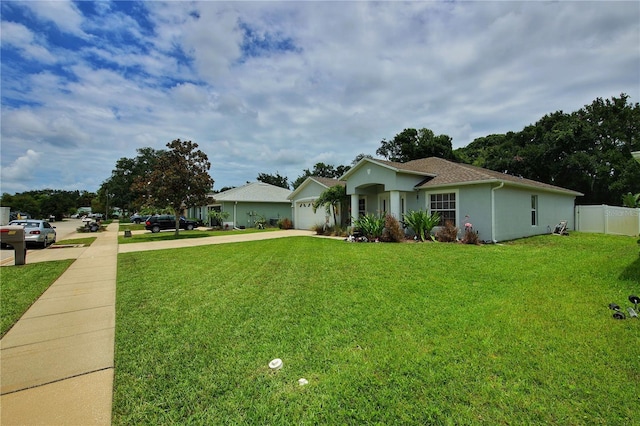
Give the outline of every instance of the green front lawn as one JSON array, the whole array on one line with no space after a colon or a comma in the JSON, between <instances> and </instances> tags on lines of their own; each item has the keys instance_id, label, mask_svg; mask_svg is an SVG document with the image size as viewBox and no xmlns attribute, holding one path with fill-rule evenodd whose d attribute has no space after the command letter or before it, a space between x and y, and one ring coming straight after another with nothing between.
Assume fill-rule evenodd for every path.
<instances>
[{"instance_id":1,"label":"green front lawn","mask_svg":"<svg viewBox=\"0 0 640 426\"><path fill-rule=\"evenodd\" d=\"M113 424L629 424L637 423L640 388L640 319L614 320L607 306L611 301L628 307L627 295L640 292L640 260L635 238L572 233L570 237L542 236L503 245L479 246L426 243L385 244L357 243L302 237L119 255ZM281 357L285 366L278 372L270 371L268 362ZM307 378L309 385L298 386L299 378Z\"/></svg>"},{"instance_id":2,"label":"green front lawn","mask_svg":"<svg viewBox=\"0 0 640 426\"><path fill-rule=\"evenodd\" d=\"M73 260L62 260L14 266L0 267L0 316L1 322L0 337L4 335L42 294L73 262Z\"/></svg>"},{"instance_id":3,"label":"green front lawn","mask_svg":"<svg viewBox=\"0 0 640 426\"><path fill-rule=\"evenodd\" d=\"M269 228L261 230L254 228L249 228L241 230L229 230L225 231L221 230L205 231L197 229L192 231L180 230L178 237L175 236L175 230L164 230L155 234L150 231L134 234L130 237L119 236L118 239L119 244L147 242L169 240L181 239L198 238L230 235L277 231L281 229L277 228Z\"/></svg>"}]
</instances>

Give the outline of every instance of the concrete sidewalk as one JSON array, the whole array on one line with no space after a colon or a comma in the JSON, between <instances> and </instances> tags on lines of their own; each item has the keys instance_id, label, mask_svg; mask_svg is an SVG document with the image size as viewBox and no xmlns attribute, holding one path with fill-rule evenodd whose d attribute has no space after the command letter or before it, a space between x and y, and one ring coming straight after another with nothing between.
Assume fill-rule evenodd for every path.
<instances>
[{"instance_id":1,"label":"concrete sidewalk","mask_svg":"<svg viewBox=\"0 0 640 426\"><path fill-rule=\"evenodd\" d=\"M117 245L119 223L114 223L107 226L107 231L93 234L97 239L91 246L79 248L50 248L29 252L27 263L77 258L75 262L54 282L0 341L0 425L110 425L111 420L114 367L115 307L118 253L176 248L297 236L313 236L314 232L294 230L241 234L232 234L221 236Z\"/></svg>"},{"instance_id":2,"label":"concrete sidewalk","mask_svg":"<svg viewBox=\"0 0 640 426\"><path fill-rule=\"evenodd\" d=\"M47 249L28 255L27 263L77 256L77 260L54 282L0 341L0 420L2 425L89 425L93 424L106 425L111 423L114 357L115 315L115 297L118 247L117 242L118 222L108 226L106 232L94 234L98 239L90 246L80 249Z\"/></svg>"}]
</instances>

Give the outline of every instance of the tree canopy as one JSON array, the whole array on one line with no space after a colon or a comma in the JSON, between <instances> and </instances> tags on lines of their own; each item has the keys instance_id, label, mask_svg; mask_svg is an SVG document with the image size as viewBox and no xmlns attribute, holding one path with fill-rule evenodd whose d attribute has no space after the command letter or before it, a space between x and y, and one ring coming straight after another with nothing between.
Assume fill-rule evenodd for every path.
<instances>
[{"instance_id":1,"label":"tree canopy","mask_svg":"<svg viewBox=\"0 0 640 426\"><path fill-rule=\"evenodd\" d=\"M294 190L299 186L305 181L307 177L312 176L323 177L328 178L332 178L336 179L340 177L350 169L350 166L339 165L338 167L320 162L319 162L314 165L313 170L305 169L303 170L303 174L301 175L294 181L293 186Z\"/></svg>"},{"instance_id":2,"label":"tree canopy","mask_svg":"<svg viewBox=\"0 0 640 426\"><path fill-rule=\"evenodd\" d=\"M260 173L257 178L257 180L269 184L287 189L289 189L289 185L288 178L280 175L277 171L275 175L263 173Z\"/></svg>"},{"instance_id":3,"label":"tree canopy","mask_svg":"<svg viewBox=\"0 0 640 426\"><path fill-rule=\"evenodd\" d=\"M149 147L137 149L138 155L133 158L120 158L117 162L109 178L104 181L98 191L98 198L100 206L104 208L117 206L121 208L126 212L140 211L142 205L144 193L138 191L134 185L135 180L139 178L143 180L147 179L153 171L157 163L159 158L165 151L163 150L156 150Z\"/></svg>"},{"instance_id":4,"label":"tree canopy","mask_svg":"<svg viewBox=\"0 0 640 426\"><path fill-rule=\"evenodd\" d=\"M182 209L205 204L207 195L212 189L214 182L208 173L211 165L206 154L198 149L198 144L190 141L183 141L176 139L166 145L168 150L162 153L158 158L154 168L148 176L140 176L135 179L134 189L146 195L146 204L159 208L171 208L176 216L176 234L179 234L179 217Z\"/></svg>"},{"instance_id":5,"label":"tree canopy","mask_svg":"<svg viewBox=\"0 0 640 426\"><path fill-rule=\"evenodd\" d=\"M64 216L75 213L79 207L86 207L91 206L96 194L85 191L70 191L47 189L42 190L29 191L12 195L5 192L0 199L0 205L6 207L10 207L12 212L21 212L30 214L33 218L47 218L52 215L55 216L56 220L61 220Z\"/></svg>"},{"instance_id":6,"label":"tree canopy","mask_svg":"<svg viewBox=\"0 0 640 426\"><path fill-rule=\"evenodd\" d=\"M640 164L633 160L631 152L640 150L640 105L628 102L628 95L622 94L609 100L597 99L574 113L555 112L546 115L534 124L527 126L521 131L483 137L475 140L466 147L458 149L455 153L461 161L478 166L519 176L575 190L586 194L580 202L586 204L607 204L618 205L623 195L629 192L636 193L640 191Z\"/></svg>"},{"instance_id":7,"label":"tree canopy","mask_svg":"<svg viewBox=\"0 0 640 426\"><path fill-rule=\"evenodd\" d=\"M380 146L375 153L391 161L404 163L412 160L430 157L438 157L451 160L455 158L453 153L451 136L443 135L436 136L432 130L424 128L417 130L412 128L408 128L399 133L390 141L383 139Z\"/></svg>"}]
</instances>

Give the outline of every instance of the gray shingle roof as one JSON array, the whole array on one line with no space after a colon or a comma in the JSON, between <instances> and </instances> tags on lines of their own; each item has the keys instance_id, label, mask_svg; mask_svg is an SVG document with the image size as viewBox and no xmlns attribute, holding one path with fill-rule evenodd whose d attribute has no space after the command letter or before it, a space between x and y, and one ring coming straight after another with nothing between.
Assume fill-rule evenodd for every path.
<instances>
[{"instance_id":1,"label":"gray shingle roof","mask_svg":"<svg viewBox=\"0 0 640 426\"><path fill-rule=\"evenodd\" d=\"M374 161L381 163L399 170L414 173L424 174L425 179L415 186L418 188L425 188L443 186L449 186L474 183L495 181L514 185L531 187L549 191L567 193L575 195L584 195L581 193L564 188L548 184L466 164L456 163L437 157L431 157L427 158L415 160L404 163L393 162L375 159Z\"/></svg>"},{"instance_id":2,"label":"gray shingle roof","mask_svg":"<svg viewBox=\"0 0 640 426\"><path fill-rule=\"evenodd\" d=\"M337 179L331 178L322 177L314 176L310 176L310 178L327 187L328 188L330 188L336 185L346 186L345 185L347 184L343 181L341 181Z\"/></svg>"},{"instance_id":3,"label":"gray shingle roof","mask_svg":"<svg viewBox=\"0 0 640 426\"><path fill-rule=\"evenodd\" d=\"M290 190L262 182L253 182L216 194L212 194L212 196L216 202L227 201L250 202L277 202L290 203L287 197L291 194Z\"/></svg>"}]
</instances>

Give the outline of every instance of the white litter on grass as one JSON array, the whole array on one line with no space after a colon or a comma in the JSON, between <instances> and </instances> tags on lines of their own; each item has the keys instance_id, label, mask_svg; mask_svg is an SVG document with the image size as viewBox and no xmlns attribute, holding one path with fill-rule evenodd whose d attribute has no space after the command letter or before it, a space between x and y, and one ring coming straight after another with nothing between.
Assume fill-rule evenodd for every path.
<instances>
[{"instance_id":1,"label":"white litter on grass","mask_svg":"<svg viewBox=\"0 0 640 426\"><path fill-rule=\"evenodd\" d=\"M303 378L300 378L298 381L299 385L302 386L307 385L309 383L307 379Z\"/></svg>"},{"instance_id":2,"label":"white litter on grass","mask_svg":"<svg viewBox=\"0 0 640 426\"><path fill-rule=\"evenodd\" d=\"M278 358L274 359L269 363L269 368L271 368L273 370L278 370L282 368L283 364L282 360Z\"/></svg>"}]
</instances>

